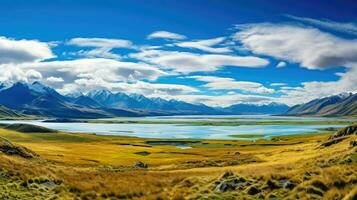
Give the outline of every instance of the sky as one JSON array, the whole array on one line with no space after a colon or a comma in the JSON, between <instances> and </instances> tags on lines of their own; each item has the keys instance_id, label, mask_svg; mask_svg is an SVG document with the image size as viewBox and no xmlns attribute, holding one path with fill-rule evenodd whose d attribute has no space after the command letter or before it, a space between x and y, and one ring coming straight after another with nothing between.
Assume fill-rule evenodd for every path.
<instances>
[{"instance_id":1,"label":"sky","mask_svg":"<svg viewBox=\"0 0 357 200\"><path fill-rule=\"evenodd\" d=\"M256 104L281 103L292 105L303 103L314 99L347 92L357 92L357 4L353 1L322 1L274 0L270 1L246 0L192 0L188 1L152 0L102 1L86 0L68 1L0 0L0 82L7 86L19 81L31 83L37 81L54 88L62 94L76 94L105 89L113 92L136 93L151 97L181 100L193 103L202 103L213 106L227 106L240 103Z\"/></svg>"}]
</instances>

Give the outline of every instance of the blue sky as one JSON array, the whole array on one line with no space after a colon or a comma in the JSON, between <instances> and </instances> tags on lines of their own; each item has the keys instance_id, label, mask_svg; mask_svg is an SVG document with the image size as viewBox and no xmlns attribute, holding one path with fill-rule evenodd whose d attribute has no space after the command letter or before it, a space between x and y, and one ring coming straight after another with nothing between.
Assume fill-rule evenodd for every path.
<instances>
[{"instance_id":1,"label":"blue sky","mask_svg":"<svg viewBox=\"0 0 357 200\"><path fill-rule=\"evenodd\" d=\"M352 1L227 1L153 1L133 0L127 1L19 1L0 1L0 81L7 85L19 81L31 82L40 81L64 93L87 92L91 90L108 89L114 92L139 93L151 97L174 98L196 103L224 106L237 103L247 103L262 104L273 102L284 103L291 105L334 94L357 91L357 11L357 4Z\"/></svg>"}]
</instances>

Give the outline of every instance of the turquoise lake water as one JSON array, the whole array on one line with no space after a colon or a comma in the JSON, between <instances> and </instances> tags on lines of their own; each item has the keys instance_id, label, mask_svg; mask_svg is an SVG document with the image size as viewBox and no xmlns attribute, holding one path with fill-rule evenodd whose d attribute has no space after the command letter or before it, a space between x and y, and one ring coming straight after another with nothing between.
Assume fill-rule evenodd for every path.
<instances>
[{"instance_id":1,"label":"turquoise lake water","mask_svg":"<svg viewBox=\"0 0 357 200\"><path fill-rule=\"evenodd\" d=\"M231 137L229 135L242 135L249 134L260 135L264 138L269 138L272 136L277 136L298 134L318 132L320 128L335 127L343 127L336 125L252 125L230 126L198 126L174 124L113 124L97 123L93 124L89 123L50 123L39 121L6 121L2 120L0 123L27 123L41 126L61 131L70 132L94 133L100 135L112 135L131 136L147 138L167 138L176 139L180 138L201 139L240 139ZM174 121L190 121L194 120L205 121L215 120L226 121L252 121L287 120L313 120L310 118L282 117L264 116L221 116L217 117L211 116L180 116L176 117L160 117L130 118L134 120L151 120ZM322 120L319 118L312 118L318 120ZM126 118L120 118L121 120Z\"/></svg>"}]
</instances>

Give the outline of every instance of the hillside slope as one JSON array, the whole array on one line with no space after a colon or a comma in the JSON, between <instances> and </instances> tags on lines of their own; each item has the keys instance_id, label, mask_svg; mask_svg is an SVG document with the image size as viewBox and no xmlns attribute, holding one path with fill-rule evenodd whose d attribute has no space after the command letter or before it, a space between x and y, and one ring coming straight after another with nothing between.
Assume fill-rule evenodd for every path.
<instances>
[{"instance_id":1,"label":"hillside slope","mask_svg":"<svg viewBox=\"0 0 357 200\"><path fill-rule=\"evenodd\" d=\"M357 116L357 94L348 93L350 94L344 94L327 97L313 100L307 103L294 106L289 109L284 115L301 116L325 116L329 117L342 116Z\"/></svg>"},{"instance_id":2,"label":"hillside slope","mask_svg":"<svg viewBox=\"0 0 357 200\"><path fill-rule=\"evenodd\" d=\"M0 105L0 117L19 117L23 116L23 115L6 107Z\"/></svg>"}]
</instances>

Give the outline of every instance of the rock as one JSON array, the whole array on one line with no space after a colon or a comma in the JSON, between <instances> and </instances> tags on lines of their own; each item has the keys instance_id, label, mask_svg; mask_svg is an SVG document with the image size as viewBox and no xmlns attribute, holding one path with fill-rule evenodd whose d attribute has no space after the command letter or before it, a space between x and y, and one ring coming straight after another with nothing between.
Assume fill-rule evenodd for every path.
<instances>
[{"instance_id":1,"label":"rock","mask_svg":"<svg viewBox=\"0 0 357 200\"><path fill-rule=\"evenodd\" d=\"M273 181L269 180L266 182L266 186L267 185L269 189L276 189L280 187Z\"/></svg>"},{"instance_id":2,"label":"rock","mask_svg":"<svg viewBox=\"0 0 357 200\"><path fill-rule=\"evenodd\" d=\"M350 141L349 145L350 147L354 147L357 146L357 141Z\"/></svg>"},{"instance_id":3,"label":"rock","mask_svg":"<svg viewBox=\"0 0 357 200\"><path fill-rule=\"evenodd\" d=\"M351 125L346 127L342 129L341 129L329 137L328 139L331 140L345 136L354 135L352 134L357 134L357 125Z\"/></svg>"},{"instance_id":4,"label":"rock","mask_svg":"<svg viewBox=\"0 0 357 200\"><path fill-rule=\"evenodd\" d=\"M40 184L43 185L49 188L53 188L57 186L57 184L53 181L52 181L48 180L50 181L46 181Z\"/></svg>"},{"instance_id":5,"label":"rock","mask_svg":"<svg viewBox=\"0 0 357 200\"><path fill-rule=\"evenodd\" d=\"M356 134L357 136L357 125L351 125L346 127L342 129L341 129L330 136L329 135L328 141L321 144L321 146L326 147L336 144L346 139L351 135Z\"/></svg>"},{"instance_id":6,"label":"rock","mask_svg":"<svg viewBox=\"0 0 357 200\"><path fill-rule=\"evenodd\" d=\"M242 153L238 152L235 152L234 155L240 155Z\"/></svg>"},{"instance_id":7,"label":"rock","mask_svg":"<svg viewBox=\"0 0 357 200\"><path fill-rule=\"evenodd\" d=\"M134 165L134 167L139 168L148 168L148 165L145 163L140 161L138 162Z\"/></svg>"},{"instance_id":8,"label":"rock","mask_svg":"<svg viewBox=\"0 0 357 200\"><path fill-rule=\"evenodd\" d=\"M222 177L222 179L227 178L234 175L234 173L230 171L228 171L224 173Z\"/></svg>"},{"instance_id":9,"label":"rock","mask_svg":"<svg viewBox=\"0 0 357 200\"><path fill-rule=\"evenodd\" d=\"M348 138L349 137L338 137L340 138L330 139L329 140L329 141L322 143L321 146L326 147L330 146L334 144L336 144Z\"/></svg>"},{"instance_id":10,"label":"rock","mask_svg":"<svg viewBox=\"0 0 357 200\"><path fill-rule=\"evenodd\" d=\"M235 190L237 188L236 185L237 184L233 184L230 182L225 180L223 181L222 181L216 186L215 191L220 192L224 192L230 190Z\"/></svg>"},{"instance_id":11,"label":"rock","mask_svg":"<svg viewBox=\"0 0 357 200\"><path fill-rule=\"evenodd\" d=\"M259 193L261 191L259 189L254 186L252 186L247 189L247 193L250 195L254 195Z\"/></svg>"},{"instance_id":12,"label":"rock","mask_svg":"<svg viewBox=\"0 0 357 200\"><path fill-rule=\"evenodd\" d=\"M288 180L285 180L281 181L281 187L284 189L290 189L290 190L294 188L296 185L290 181Z\"/></svg>"},{"instance_id":13,"label":"rock","mask_svg":"<svg viewBox=\"0 0 357 200\"><path fill-rule=\"evenodd\" d=\"M4 138L0 138L0 152L1 152L8 155L16 155L21 157L30 159L31 158L39 157L39 155L27 148L19 145L15 145L13 144L9 141Z\"/></svg>"},{"instance_id":14,"label":"rock","mask_svg":"<svg viewBox=\"0 0 357 200\"><path fill-rule=\"evenodd\" d=\"M242 187L246 185L247 182L245 178L236 176L231 172L226 172L222 177L223 180L219 181L218 182L216 188L215 186L215 191L218 192L223 192L228 191L235 190Z\"/></svg>"}]
</instances>

